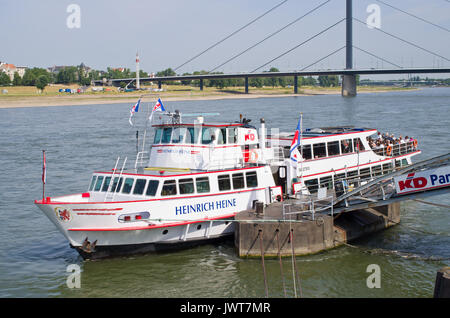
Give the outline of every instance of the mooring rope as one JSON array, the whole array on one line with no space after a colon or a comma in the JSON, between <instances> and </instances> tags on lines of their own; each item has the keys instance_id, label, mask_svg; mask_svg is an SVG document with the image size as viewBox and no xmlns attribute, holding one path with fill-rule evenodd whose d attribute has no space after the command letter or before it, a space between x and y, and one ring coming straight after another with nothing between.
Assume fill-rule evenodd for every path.
<instances>
[{"instance_id":1,"label":"mooring rope","mask_svg":"<svg viewBox=\"0 0 450 318\"><path fill-rule=\"evenodd\" d=\"M261 256L263 273L264 277L264 281L266 298L268 298L268 288L266 272L265 267L264 256L263 243L263 239L262 235L263 231L260 229L258 232L258 233L260 240L260 244Z\"/></svg>"},{"instance_id":2,"label":"mooring rope","mask_svg":"<svg viewBox=\"0 0 450 318\"><path fill-rule=\"evenodd\" d=\"M276 234L278 253L280 269L280 273L282 278L283 288L285 298L287 297L285 281L284 276L282 263L281 252L279 241L279 229L276 229Z\"/></svg>"},{"instance_id":3,"label":"mooring rope","mask_svg":"<svg viewBox=\"0 0 450 318\"><path fill-rule=\"evenodd\" d=\"M294 284L295 296L297 297L295 282L297 278L297 280L299 288L300 296L302 299L302 291L301 284L298 272L295 255L294 248L294 244L293 239L294 239L293 235L293 231L292 227L289 234L290 236L290 240L292 252L293 271L293 278ZM295 270L295 277L294 274L294 268Z\"/></svg>"},{"instance_id":4,"label":"mooring rope","mask_svg":"<svg viewBox=\"0 0 450 318\"><path fill-rule=\"evenodd\" d=\"M421 203L435 206L444 208L449 209L450 209L450 205L439 204L426 201L425 201L418 199L413 199L413 200Z\"/></svg>"}]
</instances>

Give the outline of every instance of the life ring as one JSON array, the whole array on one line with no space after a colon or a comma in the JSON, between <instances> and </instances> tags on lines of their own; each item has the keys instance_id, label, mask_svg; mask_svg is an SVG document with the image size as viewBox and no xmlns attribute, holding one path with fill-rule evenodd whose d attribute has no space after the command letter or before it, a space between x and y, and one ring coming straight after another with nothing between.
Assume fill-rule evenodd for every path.
<instances>
[{"instance_id":1,"label":"life ring","mask_svg":"<svg viewBox=\"0 0 450 318\"><path fill-rule=\"evenodd\" d=\"M250 150L249 153L249 162L254 163L256 163L258 159L258 152L257 154L256 150Z\"/></svg>"},{"instance_id":2,"label":"life ring","mask_svg":"<svg viewBox=\"0 0 450 318\"><path fill-rule=\"evenodd\" d=\"M386 154L389 156L391 156L392 152L392 146L388 145L390 146L387 146L386 150Z\"/></svg>"},{"instance_id":3,"label":"life ring","mask_svg":"<svg viewBox=\"0 0 450 318\"><path fill-rule=\"evenodd\" d=\"M416 139L413 141L414 148L417 148L418 143Z\"/></svg>"}]
</instances>

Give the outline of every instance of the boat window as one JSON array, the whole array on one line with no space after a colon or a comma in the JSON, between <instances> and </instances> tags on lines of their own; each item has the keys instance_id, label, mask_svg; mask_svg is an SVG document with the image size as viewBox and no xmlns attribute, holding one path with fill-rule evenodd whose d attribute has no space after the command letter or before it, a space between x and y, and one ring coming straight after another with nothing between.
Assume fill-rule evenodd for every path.
<instances>
[{"instance_id":1,"label":"boat window","mask_svg":"<svg viewBox=\"0 0 450 318\"><path fill-rule=\"evenodd\" d=\"M191 178L187 179L180 179L179 182L179 186L180 194L189 194L194 193L194 186L193 179Z\"/></svg>"},{"instance_id":2,"label":"boat window","mask_svg":"<svg viewBox=\"0 0 450 318\"><path fill-rule=\"evenodd\" d=\"M246 172L246 179L247 187L252 188L252 187L256 187L258 186L257 175L256 171L252 171L250 172Z\"/></svg>"},{"instance_id":3,"label":"boat window","mask_svg":"<svg viewBox=\"0 0 450 318\"><path fill-rule=\"evenodd\" d=\"M120 192L121 187L123 182L123 178L121 176L120 180L119 177L116 177L114 180L113 186L112 188L112 192Z\"/></svg>"},{"instance_id":4,"label":"boat window","mask_svg":"<svg viewBox=\"0 0 450 318\"><path fill-rule=\"evenodd\" d=\"M383 164L383 166L382 164L383 174L387 174L393 171L392 168L392 164L390 163L386 163L388 164Z\"/></svg>"},{"instance_id":5,"label":"boat window","mask_svg":"<svg viewBox=\"0 0 450 318\"><path fill-rule=\"evenodd\" d=\"M172 143L183 143L184 141L184 136L186 135L186 131L187 129L183 127L179 128L178 127L173 129L172 138Z\"/></svg>"},{"instance_id":6,"label":"boat window","mask_svg":"<svg viewBox=\"0 0 450 318\"><path fill-rule=\"evenodd\" d=\"M196 178L196 181L197 193L203 193L210 192L210 188L209 181L208 177L198 177L200 178Z\"/></svg>"},{"instance_id":7,"label":"boat window","mask_svg":"<svg viewBox=\"0 0 450 318\"><path fill-rule=\"evenodd\" d=\"M106 192L108 190L111 179L111 177L106 177L104 182L103 185L101 192L102 190L102 192Z\"/></svg>"},{"instance_id":8,"label":"boat window","mask_svg":"<svg viewBox=\"0 0 450 318\"><path fill-rule=\"evenodd\" d=\"M165 180L163 186L161 193L162 196L176 195L177 193L176 181L174 180Z\"/></svg>"},{"instance_id":9,"label":"boat window","mask_svg":"<svg viewBox=\"0 0 450 318\"><path fill-rule=\"evenodd\" d=\"M162 128L157 128L155 132L154 141L153 143L155 144L159 144L161 142Z\"/></svg>"},{"instance_id":10,"label":"boat window","mask_svg":"<svg viewBox=\"0 0 450 318\"><path fill-rule=\"evenodd\" d=\"M316 144L313 144L313 148L314 158L319 158L326 157L326 148L325 143L320 143Z\"/></svg>"},{"instance_id":11,"label":"boat window","mask_svg":"<svg viewBox=\"0 0 450 318\"><path fill-rule=\"evenodd\" d=\"M310 193L314 193L317 192L318 186L318 179L311 179L313 180L309 180L305 181L305 185L308 189Z\"/></svg>"},{"instance_id":12,"label":"boat window","mask_svg":"<svg viewBox=\"0 0 450 318\"><path fill-rule=\"evenodd\" d=\"M147 191L146 192L146 196L155 196L158 187L159 181L155 180L150 180L148 183Z\"/></svg>"},{"instance_id":13,"label":"boat window","mask_svg":"<svg viewBox=\"0 0 450 318\"><path fill-rule=\"evenodd\" d=\"M145 179L137 179L136 182L133 192L134 195L142 195L144 191L147 180Z\"/></svg>"},{"instance_id":14,"label":"boat window","mask_svg":"<svg viewBox=\"0 0 450 318\"><path fill-rule=\"evenodd\" d=\"M105 176L98 176L98 178L95 186L94 191L99 191L101 187L104 177Z\"/></svg>"},{"instance_id":15,"label":"boat window","mask_svg":"<svg viewBox=\"0 0 450 318\"><path fill-rule=\"evenodd\" d=\"M328 156L331 156L340 155L340 152L339 141L332 141L327 143L328 151Z\"/></svg>"},{"instance_id":16,"label":"boat window","mask_svg":"<svg viewBox=\"0 0 450 318\"><path fill-rule=\"evenodd\" d=\"M218 135L217 142L219 145L224 144L226 144L226 128L222 128L218 130Z\"/></svg>"},{"instance_id":17,"label":"boat window","mask_svg":"<svg viewBox=\"0 0 450 318\"><path fill-rule=\"evenodd\" d=\"M311 145L304 145L302 146L303 150L302 150L303 152L303 158L306 160L312 159ZM298 150L301 151L301 149Z\"/></svg>"},{"instance_id":18,"label":"boat window","mask_svg":"<svg viewBox=\"0 0 450 318\"><path fill-rule=\"evenodd\" d=\"M395 166L397 167L401 167L401 161L400 160L396 160L395 162Z\"/></svg>"},{"instance_id":19,"label":"boat window","mask_svg":"<svg viewBox=\"0 0 450 318\"><path fill-rule=\"evenodd\" d=\"M372 174L373 176L377 176L382 174L381 166L379 165L377 166L373 166L372 169Z\"/></svg>"},{"instance_id":20,"label":"boat window","mask_svg":"<svg viewBox=\"0 0 450 318\"><path fill-rule=\"evenodd\" d=\"M214 138L214 132L213 128L208 127L204 127L203 129L202 127L202 139L201 137L202 144L209 144L213 142Z\"/></svg>"},{"instance_id":21,"label":"boat window","mask_svg":"<svg viewBox=\"0 0 450 318\"><path fill-rule=\"evenodd\" d=\"M126 178L124 184L122 191L122 193L129 194L131 191L134 181L134 179L132 178Z\"/></svg>"},{"instance_id":22,"label":"boat window","mask_svg":"<svg viewBox=\"0 0 450 318\"><path fill-rule=\"evenodd\" d=\"M220 175L218 176L218 180L219 190L221 191L230 190L231 188L230 176L228 175Z\"/></svg>"},{"instance_id":23,"label":"boat window","mask_svg":"<svg viewBox=\"0 0 450 318\"><path fill-rule=\"evenodd\" d=\"M363 168L365 169L361 169L360 172L360 178L362 179L366 179L370 177L370 168Z\"/></svg>"},{"instance_id":24,"label":"boat window","mask_svg":"<svg viewBox=\"0 0 450 318\"><path fill-rule=\"evenodd\" d=\"M244 178L244 174L242 173L237 173L232 175L233 183L233 188L236 189L241 189L245 187Z\"/></svg>"},{"instance_id":25,"label":"boat window","mask_svg":"<svg viewBox=\"0 0 450 318\"><path fill-rule=\"evenodd\" d=\"M408 164L407 159L402 159L402 166L407 166Z\"/></svg>"},{"instance_id":26,"label":"boat window","mask_svg":"<svg viewBox=\"0 0 450 318\"><path fill-rule=\"evenodd\" d=\"M361 140L359 139L361 138L355 138L354 140L353 138L353 143L355 151L364 151L365 149L365 148Z\"/></svg>"},{"instance_id":27,"label":"boat window","mask_svg":"<svg viewBox=\"0 0 450 318\"><path fill-rule=\"evenodd\" d=\"M228 132L228 144L234 144L238 141L237 140L236 128L232 127L234 128L227 128Z\"/></svg>"},{"instance_id":28,"label":"boat window","mask_svg":"<svg viewBox=\"0 0 450 318\"><path fill-rule=\"evenodd\" d=\"M351 139L344 139L342 140L341 141L341 150L342 154L346 153L350 153L353 152L352 141Z\"/></svg>"},{"instance_id":29,"label":"boat window","mask_svg":"<svg viewBox=\"0 0 450 318\"><path fill-rule=\"evenodd\" d=\"M161 141L163 144L166 143L170 143L171 139L172 128L171 127L167 127L163 129Z\"/></svg>"},{"instance_id":30,"label":"boat window","mask_svg":"<svg viewBox=\"0 0 450 318\"><path fill-rule=\"evenodd\" d=\"M320 178L320 187L326 187L328 189L332 189L333 187L332 176L326 176L328 177L324 177Z\"/></svg>"},{"instance_id":31,"label":"boat window","mask_svg":"<svg viewBox=\"0 0 450 318\"><path fill-rule=\"evenodd\" d=\"M97 177L98 176L94 175L91 180L90 186L89 187L89 191L92 191L94 187Z\"/></svg>"},{"instance_id":32,"label":"boat window","mask_svg":"<svg viewBox=\"0 0 450 318\"><path fill-rule=\"evenodd\" d=\"M186 129L186 132L185 143L196 144L198 140L199 130L198 128L190 127Z\"/></svg>"}]
</instances>

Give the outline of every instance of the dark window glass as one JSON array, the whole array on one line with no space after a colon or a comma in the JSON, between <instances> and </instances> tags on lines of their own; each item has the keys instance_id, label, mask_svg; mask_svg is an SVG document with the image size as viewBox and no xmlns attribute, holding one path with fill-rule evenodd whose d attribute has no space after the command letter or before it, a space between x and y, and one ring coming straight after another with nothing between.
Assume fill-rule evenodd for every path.
<instances>
[{"instance_id":1,"label":"dark window glass","mask_svg":"<svg viewBox=\"0 0 450 318\"><path fill-rule=\"evenodd\" d=\"M312 179L314 180L309 180L305 181L305 185L308 189L310 193L314 193L317 192L318 186L318 180L316 179Z\"/></svg>"},{"instance_id":2,"label":"dark window glass","mask_svg":"<svg viewBox=\"0 0 450 318\"><path fill-rule=\"evenodd\" d=\"M333 187L332 176L326 176L328 177L324 177L320 178L320 187L326 187L328 189L332 189Z\"/></svg>"},{"instance_id":3,"label":"dark window glass","mask_svg":"<svg viewBox=\"0 0 450 318\"><path fill-rule=\"evenodd\" d=\"M366 179L370 177L370 168L365 168L360 170L360 175L361 179Z\"/></svg>"},{"instance_id":4,"label":"dark window glass","mask_svg":"<svg viewBox=\"0 0 450 318\"><path fill-rule=\"evenodd\" d=\"M120 192L122 186L123 180L123 179L121 176L120 180L117 176L114 180L112 192L114 192L114 188L115 190L115 192Z\"/></svg>"},{"instance_id":5,"label":"dark window glass","mask_svg":"<svg viewBox=\"0 0 450 318\"><path fill-rule=\"evenodd\" d=\"M235 144L237 141L236 128L230 128L226 129L228 130L228 144Z\"/></svg>"},{"instance_id":6,"label":"dark window glass","mask_svg":"<svg viewBox=\"0 0 450 318\"><path fill-rule=\"evenodd\" d=\"M199 177L201 178L196 178L197 193L205 193L210 192L210 188L209 181L208 177Z\"/></svg>"},{"instance_id":7,"label":"dark window glass","mask_svg":"<svg viewBox=\"0 0 450 318\"><path fill-rule=\"evenodd\" d=\"M325 143L317 143L319 144L314 144L313 147L314 158L319 158L326 157L326 150Z\"/></svg>"},{"instance_id":8,"label":"dark window glass","mask_svg":"<svg viewBox=\"0 0 450 318\"><path fill-rule=\"evenodd\" d=\"M311 145L304 145L303 148L303 158L306 160L312 159ZM301 151L301 149L298 150Z\"/></svg>"},{"instance_id":9,"label":"dark window glass","mask_svg":"<svg viewBox=\"0 0 450 318\"><path fill-rule=\"evenodd\" d=\"M390 163L386 163L388 164L383 164L382 166L383 170L383 174L387 174L391 172L392 172L392 164Z\"/></svg>"},{"instance_id":10,"label":"dark window glass","mask_svg":"<svg viewBox=\"0 0 450 318\"><path fill-rule=\"evenodd\" d=\"M244 174L242 173L232 174L233 184L233 188L236 189L241 189L245 187L244 178Z\"/></svg>"},{"instance_id":11,"label":"dark window glass","mask_svg":"<svg viewBox=\"0 0 450 318\"><path fill-rule=\"evenodd\" d=\"M154 144L159 144L161 140L162 130L162 128L158 128L157 130L156 128L154 139Z\"/></svg>"},{"instance_id":12,"label":"dark window glass","mask_svg":"<svg viewBox=\"0 0 450 318\"><path fill-rule=\"evenodd\" d=\"M172 128L170 127L168 127L163 129L161 142L164 144L165 143L170 143L171 139Z\"/></svg>"},{"instance_id":13,"label":"dark window glass","mask_svg":"<svg viewBox=\"0 0 450 318\"><path fill-rule=\"evenodd\" d=\"M135 187L133 191L133 194L136 195L142 195L144 191L147 180L145 179L137 179L136 182Z\"/></svg>"},{"instance_id":14,"label":"dark window glass","mask_svg":"<svg viewBox=\"0 0 450 318\"><path fill-rule=\"evenodd\" d=\"M134 179L132 178L126 178L125 181L122 191L122 193L129 194L131 191L134 181Z\"/></svg>"},{"instance_id":15,"label":"dark window glass","mask_svg":"<svg viewBox=\"0 0 450 318\"><path fill-rule=\"evenodd\" d=\"M221 128L218 132L217 144L221 145L222 144L226 144L226 128Z\"/></svg>"},{"instance_id":16,"label":"dark window glass","mask_svg":"<svg viewBox=\"0 0 450 318\"><path fill-rule=\"evenodd\" d=\"M220 175L219 177L218 175L218 180L219 190L221 191L230 190L231 188L230 176L228 175Z\"/></svg>"},{"instance_id":17,"label":"dark window glass","mask_svg":"<svg viewBox=\"0 0 450 318\"><path fill-rule=\"evenodd\" d=\"M89 191L92 191L94 187L97 177L98 176L94 175L91 180L90 186L89 187Z\"/></svg>"},{"instance_id":18,"label":"dark window glass","mask_svg":"<svg viewBox=\"0 0 450 318\"><path fill-rule=\"evenodd\" d=\"M375 166L373 167L372 168L372 174L373 176L377 176L382 174L381 166Z\"/></svg>"},{"instance_id":19,"label":"dark window glass","mask_svg":"<svg viewBox=\"0 0 450 318\"><path fill-rule=\"evenodd\" d=\"M349 153L353 152L352 143L352 139L343 139L345 140L341 140L341 150L342 154Z\"/></svg>"},{"instance_id":20,"label":"dark window glass","mask_svg":"<svg viewBox=\"0 0 450 318\"><path fill-rule=\"evenodd\" d=\"M355 151L364 151L365 149L365 148L360 139L361 138L355 138L354 140L353 138L353 143Z\"/></svg>"},{"instance_id":21,"label":"dark window glass","mask_svg":"<svg viewBox=\"0 0 450 318\"><path fill-rule=\"evenodd\" d=\"M327 143L328 151L328 156L331 156L340 155L340 152L339 141L332 141Z\"/></svg>"},{"instance_id":22,"label":"dark window glass","mask_svg":"<svg viewBox=\"0 0 450 318\"><path fill-rule=\"evenodd\" d=\"M103 185L101 192L102 190L102 192L106 192L108 190L111 178L112 177L106 177L104 182Z\"/></svg>"},{"instance_id":23,"label":"dark window glass","mask_svg":"<svg viewBox=\"0 0 450 318\"><path fill-rule=\"evenodd\" d=\"M202 144L209 144L213 142L214 138L214 132L213 128L206 127L208 128L202 128L202 136L201 141L202 139Z\"/></svg>"},{"instance_id":24,"label":"dark window glass","mask_svg":"<svg viewBox=\"0 0 450 318\"><path fill-rule=\"evenodd\" d=\"M155 196L158 187L159 181L155 180L149 180L147 189L146 191L146 195L149 196Z\"/></svg>"},{"instance_id":25,"label":"dark window glass","mask_svg":"<svg viewBox=\"0 0 450 318\"><path fill-rule=\"evenodd\" d=\"M186 136L185 143L196 144L198 140L199 130L198 128L190 127L187 130Z\"/></svg>"},{"instance_id":26,"label":"dark window glass","mask_svg":"<svg viewBox=\"0 0 450 318\"><path fill-rule=\"evenodd\" d=\"M177 193L176 181L174 180L165 180L163 186L161 193L162 196L176 195Z\"/></svg>"},{"instance_id":27,"label":"dark window glass","mask_svg":"<svg viewBox=\"0 0 450 318\"><path fill-rule=\"evenodd\" d=\"M101 187L104 177L102 176L98 176L98 178L94 189L95 191L99 191Z\"/></svg>"},{"instance_id":28,"label":"dark window glass","mask_svg":"<svg viewBox=\"0 0 450 318\"><path fill-rule=\"evenodd\" d=\"M256 171L246 172L246 177L247 187L252 188L252 187L256 187L258 186L257 175Z\"/></svg>"},{"instance_id":29,"label":"dark window glass","mask_svg":"<svg viewBox=\"0 0 450 318\"><path fill-rule=\"evenodd\" d=\"M191 178L189 179L180 179L179 182L179 186L180 194L189 194L194 193L194 186L193 179Z\"/></svg>"}]
</instances>

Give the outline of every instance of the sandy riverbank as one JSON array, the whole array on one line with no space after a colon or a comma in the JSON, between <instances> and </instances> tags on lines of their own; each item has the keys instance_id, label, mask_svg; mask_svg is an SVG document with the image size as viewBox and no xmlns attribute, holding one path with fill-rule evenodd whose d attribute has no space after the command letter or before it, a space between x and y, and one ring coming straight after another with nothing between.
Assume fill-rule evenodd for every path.
<instances>
[{"instance_id":1,"label":"sandy riverbank","mask_svg":"<svg viewBox=\"0 0 450 318\"><path fill-rule=\"evenodd\" d=\"M169 88L162 92L137 92L123 93L111 92L97 93L69 94L52 92L41 94L33 93L25 94L17 93L0 95L0 108L38 107L49 106L63 106L104 104L127 103L135 103L140 96L144 95L143 101L151 101L160 98L164 101L203 100L231 99L244 98L257 98L303 96L326 95L337 95L341 93L340 88L334 88L306 87L300 89L298 94L293 94L293 88L275 88L253 89L246 95L242 89L230 90L224 90L209 88L202 91L195 89L173 89ZM379 93L406 90L390 87L358 87L358 93Z\"/></svg>"}]
</instances>

